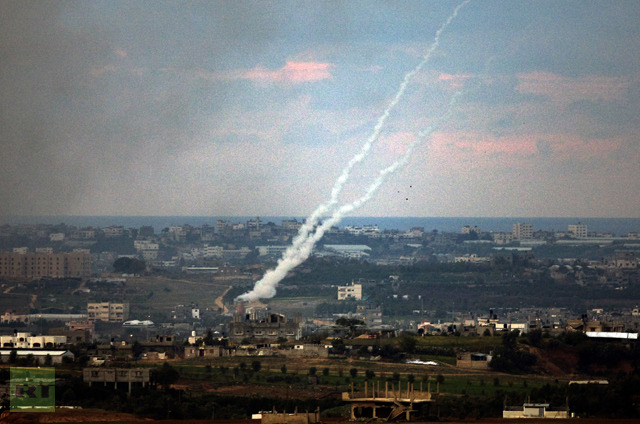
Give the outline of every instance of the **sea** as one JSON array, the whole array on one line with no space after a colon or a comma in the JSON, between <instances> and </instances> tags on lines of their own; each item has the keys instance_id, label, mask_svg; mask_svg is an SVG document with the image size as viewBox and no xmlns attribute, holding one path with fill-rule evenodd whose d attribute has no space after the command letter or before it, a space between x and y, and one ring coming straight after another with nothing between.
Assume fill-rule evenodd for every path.
<instances>
[{"instance_id":1,"label":"sea","mask_svg":"<svg viewBox=\"0 0 640 424\"><path fill-rule=\"evenodd\" d=\"M464 225L475 226L486 232L511 232L513 224L521 222L532 224L534 231L567 231L568 225L581 223L587 225L588 232L612 233L616 236L625 236L631 232L640 232L640 218L622 218L534 217L357 217L344 217L338 225L339 227L352 226L376 225L382 230L394 230L405 231L415 227L422 227L426 231L438 230L440 232L459 232ZM205 225L215 226L217 220L225 220L232 223L243 223L257 216L80 216L66 215L64 216L17 216L0 218L0 225L37 224L64 224L81 228L86 227L94 227L123 226L127 228L138 228L151 225L156 232L171 226L189 225L197 227ZM278 216L259 216L260 220L265 223L272 222L279 225L283 220L292 219L303 221L306 217Z\"/></svg>"}]
</instances>

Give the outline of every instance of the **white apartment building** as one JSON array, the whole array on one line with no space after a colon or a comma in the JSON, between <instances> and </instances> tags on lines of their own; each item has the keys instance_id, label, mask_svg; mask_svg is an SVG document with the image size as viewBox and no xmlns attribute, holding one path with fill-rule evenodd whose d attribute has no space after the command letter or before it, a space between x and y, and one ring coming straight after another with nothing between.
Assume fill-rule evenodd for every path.
<instances>
[{"instance_id":1,"label":"white apartment building","mask_svg":"<svg viewBox=\"0 0 640 424\"><path fill-rule=\"evenodd\" d=\"M143 258L145 260L149 261L157 259L159 251L159 244L157 243L145 240L134 240L134 247L137 251Z\"/></svg>"},{"instance_id":2,"label":"white apartment building","mask_svg":"<svg viewBox=\"0 0 640 424\"><path fill-rule=\"evenodd\" d=\"M533 236L533 225L528 223L517 223L513 225L512 235L514 240L531 239Z\"/></svg>"},{"instance_id":3,"label":"white apartment building","mask_svg":"<svg viewBox=\"0 0 640 424\"><path fill-rule=\"evenodd\" d=\"M63 346L67 343L67 337L65 336L39 335L41 336L32 335L27 332L16 332L12 335L0 336L0 346L3 348L37 349L46 348L55 348Z\"/></svg>"},{"instance_id":4,"label":"white apartment building","mask_svg":"<svg viewBox=\"0 0 640 424\"><path fill-rule=\"evenodd\" d=\"M353 284L345 286L338 286L337 296L339 300L345 300L350 298L356 300L362 300L362 284Z\"/></svg>"},{"instance_id":5,"label":"white apartment building","mask_svg":"<svg viewBox=\"0 0 640 424\"><path fill-rule=\"evenodd\" d=\"M572 224L568 225L568 231L569 235L575 238L587 238L588 236L588 229L586 224L583 224L579 223L577 224Z\"/></svg>"}]
</instances>

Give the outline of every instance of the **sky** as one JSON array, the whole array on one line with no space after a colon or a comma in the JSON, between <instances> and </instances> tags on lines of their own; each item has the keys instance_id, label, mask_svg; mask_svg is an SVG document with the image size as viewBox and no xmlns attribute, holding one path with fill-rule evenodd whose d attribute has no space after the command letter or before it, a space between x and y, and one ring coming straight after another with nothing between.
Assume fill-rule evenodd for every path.
<instances>
[{"instance_id":1,"label":"sky","mask_svg":"<svg viewBox=\"0 0 640 424\"><path fill-rule=\"evenodd\" d=\"M60 1L0 0L0 216L68 215L305 216L330 198L332 186L352 157L358 153L398 91L406 75L423 60L439 29L461 2L444 0L396 1ZM438 45L391 110L365 159L354 167L338 201L345 204L359 198L385 167L397 160L414 142L415 148L406 164L389 176L368 202L352 213L357 216L480 217L639 217L640 169L640 1L529 1L471 0L440 34ZM433 123L439 126L427 136L420 136Z\"/></svg>"}]
</instances>

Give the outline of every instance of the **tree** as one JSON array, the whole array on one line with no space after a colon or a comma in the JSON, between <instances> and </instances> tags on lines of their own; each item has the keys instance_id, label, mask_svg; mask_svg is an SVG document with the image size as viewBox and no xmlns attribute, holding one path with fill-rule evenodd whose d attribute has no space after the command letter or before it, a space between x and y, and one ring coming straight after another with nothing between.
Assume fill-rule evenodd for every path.
<instances>
[{"instance_id":1,"label":"tree","mask_svg":"<svg viewBox=\"0 0 640 424\"><path fill-rule=\"evenodd\" d=\"M205 337L202 339L205 345L208 346L213 346L214 344L214 339L212 330L209 328L206 333Z\"/></svg>"},{"instance_id":2,"label":"tree","mask_svg":"<svg viewBox=\"0 0 640 424\"><path fill-rule=\"evenodd\" d=\"M146 270L146 262L142 260L134 258L124 257L119 257L113 264L114 272L120 273L135 274L139 274Z\"/></svg>"},{"instance_id":3,"label":"tree","mask_svg":"<svg viewBox=\"0 0 640 424\"><path fill-rule=\"evenodd\" d=\"M352 378L355 378L356 377L358 372L357 368L351 368L349 372Z\"/></svg>"},{"instance_id":4,"label":"tree","mask_svg":"<svg viewBox=\"0 0 640 424\"><path fill-rule=\"evenodd\" d=\"M314 376L312 375L316 375L317 369L316 367L310 367L309 370L309 375Z\"/></svg>"},{"instance_id":5,"label":"tree","mask_svg":"<svg viewBox=\"0 0 640 424\"><path fill-rule=\"evenodd\" d=\"M406 353L412 353L415 349L417 342L416 338L412 336L407 334L404 334L400 337L399 342L399 346L402 351Z\"/></svg>"},{"instance_id":6,"label":"tree","mask_svg":"<svg viewBox=\"0 0 640 424\"><path fill-rule=\"evenodd\" d=\"M367 370L365 371L365 375L368 381L374 378L375 376L375 372L372 370Z\"/></svg>"},{"instance_id":7,"label":"tree","mask_svg":"<svg viewBox=\"0 0 640 424\"><path fill-rule=\"evenodd\" d=\"M287 368L285 364L283 364L281 368L281 370L282 374L286 374L287 372Z\"/></svg>"},{"instance_id":8,"label":"tree","mask_svg":"<svg viewBox=\"0 0 640 424\"><path fill-rule=\"evenodd\" d=\"M259 372L261 368L261 362L256 360L252 362L252 368L255 373Z\"/></svg>"},{"instance_id":9,"label":"tree","mask_svg":"<svg viewBox=\"0 0 640 424\"><path fill-rule=\"evenodd\" d=\"M179 372L166 362L159 368L153 369L152 377L153 381L161 386L165 389L168 389L171 384L178 380L179 376Z\"/></svg>"}]
</instances>

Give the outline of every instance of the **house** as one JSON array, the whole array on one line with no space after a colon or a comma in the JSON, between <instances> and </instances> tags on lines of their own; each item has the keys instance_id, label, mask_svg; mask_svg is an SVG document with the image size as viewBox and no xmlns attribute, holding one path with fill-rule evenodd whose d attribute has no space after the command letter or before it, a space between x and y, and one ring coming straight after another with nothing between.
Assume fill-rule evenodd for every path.
<instances>
[{"instance_id":1,"label":"house","mask_svg":"<svg viewBox=\"0 0 640 424\"><path fill-rule=\"evenodd\" d=\"M565 419L571 417L568 408L549 409L549 404L543 403L525 403L521 406L507 407L503 410L503 418L548 418Z\"/></svg>"},{"instance_id":2,"label":"house","mask_svg":"<svg viewBox=\"0 0 640 424\"><path fill-rule=\"evenodd\" d=\"M52 365L57 364L62 364L65 359L71 362L75 360L75 355L71 352L66 350L52 349L10 349L2 348L0 351L0 360L6 363L9 359L12 351L16 352L18 358L23 358L32 357L37 364L42 365L46 365L49 360Z\"/></svg>"},{"instance_id":3,"label":"house","mask_svg":"<svg viewBox=\"0 0 640 424\"><path fill-rule=\"evenodd\" d=\"M461 352L457 356L456 366L459 368L470 369L476 369L489 370L489 364L493 356L482 353Z\"/></svg>"}]
</instances>

